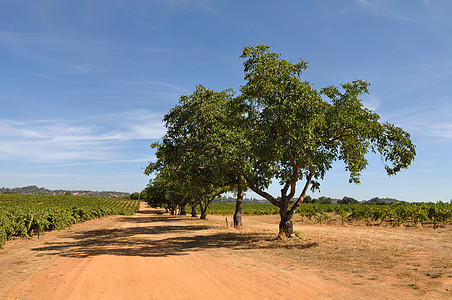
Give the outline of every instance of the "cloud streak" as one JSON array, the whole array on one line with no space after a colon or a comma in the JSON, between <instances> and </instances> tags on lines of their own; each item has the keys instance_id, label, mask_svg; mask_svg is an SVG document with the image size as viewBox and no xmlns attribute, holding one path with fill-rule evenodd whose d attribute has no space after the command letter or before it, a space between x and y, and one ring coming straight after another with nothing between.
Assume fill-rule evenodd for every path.
<instances>
[{"instance_id":1,"label":"cloud streak","mask_svg":"<svg viewBox=\"0 0 452 300\"><path fill-rule=\"evenodd\" d=\"M401 126L417 136L426 138L436 138L436 141L448 143L452 143L452 123L449 118L452 114L452 106L448 103L448 99L436 99L427 104L427 102L424 106L402 107L395 107L391 110L384 106L384 112L380 114L384 121L392 122L396 122L396 125ZM428 140L432 143L432 139Z\"/></svg>"},{"instance_id":2,"label":"cloud streak","mask_svg":"<svg viewBox=\"0 0 452 300\"><path fill-rule=\"evenodd\" d=\"M377 16L382 16L387 18L394 19L402 21L407 21L412 22L417 20L416 16L410 15L405 10L401 11L396 7L392 1L378 0L355 0L359 5L370 14Z\"/></svg>"},{"instance_id":3,"label":"cloud streak","mask_svg":"<svg viewBox=\"0 0 452 300\"><path fill-rule=\"evenodd\" d=\"M447 139L452 139L452 122L443 122L445 123L435 124L437 125L428 126L428 129L431 135Z\"/></svg>"},{"instance_id":4,"label":"cloud streak","mask_svg":"<svg viewBox=\"0 0 452 300\"><path fill-rule=\"evenodd\" d=\"M121 113L99 116L94 119L84 121L86 125L82 126L73 124L69 121L55 120L34 120L30 121L0 120L0 138L2 142L0 146L0 160L7 161L16 160L34 162L45 162L60 163L65 162L74 164L91 163L110 163L147 161L141 158L125 157L122 150L127 147L135 140L155 140L161 138L165 132L161 115L145 110L138 110Z\"/></svg>"},{"instance_id":5,"label":"cloud streak","mask_svg":"<svg viewBox=\"0 0 452 300\"><path fill-rule=\"evenodd\" d=\"M188 92L188 89L184 87L171 83L162 81L148 80L138 80L134 81L120 80L116 80L112 82L115 84L127 88L139 88L139 90L145 90L150 88L151 87L157 87L162 88L166 90L185 92Z\"/></svg>"}]
</instances>

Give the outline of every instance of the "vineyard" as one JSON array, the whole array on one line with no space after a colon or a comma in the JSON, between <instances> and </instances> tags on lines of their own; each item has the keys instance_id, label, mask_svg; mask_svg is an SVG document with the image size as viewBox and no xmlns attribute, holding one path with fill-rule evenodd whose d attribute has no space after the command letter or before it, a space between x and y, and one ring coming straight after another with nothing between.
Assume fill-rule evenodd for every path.
<instances>
[{"instance_id":1,"label":"vineyard","mask_svg":"<svg viewBox=\"0 0 452 300\"><path fill-rule=\"evenodd\" d=\"M437 203L415 203L411 204L399 202L389 205L338 204L304 204L299 207L297 212L301 217L303 222L313 222L322 223L334 218L340 220L344 226L347 223L363 223L367 225L398 226L431 226L435 229L440 226L445 226L452 223L452 204L439 202ZM279 214L279 209L271 204L242 204L242 213L246 215L264 215ZM214 203L208 208L208 213L213 214L231 215L235 213L235 203Z\"/></svg>"},{"instance_id":2,"label":"vineyard","mask_svg":"<svg viewBox=\"0 0 452 300\"><path fill-rule=\"evenodd\" d=\"M96 197L74 196L20 195L0 195L0 249L4 244L8 240L15 236L22 237L29 237L44 231L57 230L63 229L76 223L109 215L131 215L138 211L139 207L139 201L126 198L121 199Z\"/></svg>"},{"instance_id":3,"label":"vineyard","mask_svg":"<svg viewBox=\"0 0 452 300\"><path fill-rule=\"evenodd\" d=\"M15 236L22 237L29 237L44 231L59 230L76 223L109 215L131 215L139 210L139 201L126 198L119 199L111 198L76 196L19 195L0 195L0 248L8 240ZM360 224L386 226L429 226L435 228L452 224L452 204L439 202L437 203L396 203L389 205L337 204L304 204L299 207L297 212L303 222L318 223L324 223L334 220L338 220L343 224ZM279 209L271 204L248 204L244 203L241 211L245 215L274 215L279 213ZM209 214L233 215L235 210L235 203L212 203L207 210ZM186 211L190 211L189 205Z\"/></svg>"}]
</instances>

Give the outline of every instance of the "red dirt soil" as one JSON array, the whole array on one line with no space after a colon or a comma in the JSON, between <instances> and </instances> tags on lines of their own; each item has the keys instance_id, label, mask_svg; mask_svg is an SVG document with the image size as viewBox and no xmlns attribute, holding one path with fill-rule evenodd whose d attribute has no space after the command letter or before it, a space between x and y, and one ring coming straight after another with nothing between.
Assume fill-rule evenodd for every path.
<instances>
[{"instance_id":1,"label":"red dirt soil","mask_svg":"<svg viewBox=\"0 0 452 300\"><path fill-rule=\"evenodd\" d=\"M115 216L74 225L71 229L46 233L39 239L18 239L7 242L4 250L0 250L0 299L290 299L452 299L452 250L451 229L427 230L416 228L378 228L303 224L295 221L295 229L301 233L301 239L276 240L277 216L244 216L244 228L240 230L226 228L225 216L208 216L208 221L182 216L159 215L155 209L147 208L143 204L139 213L132 216Z\"/></svg>"}]
</instances>

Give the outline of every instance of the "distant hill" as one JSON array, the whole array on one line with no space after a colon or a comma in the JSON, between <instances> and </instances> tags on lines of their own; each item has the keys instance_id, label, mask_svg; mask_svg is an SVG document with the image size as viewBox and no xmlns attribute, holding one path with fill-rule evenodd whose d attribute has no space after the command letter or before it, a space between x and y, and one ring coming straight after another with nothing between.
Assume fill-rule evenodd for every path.
<instances>
[{"instance_id":1,"label":"distant hill","mask_svg":"<svg viewBox=\"0 0 452 300\"><path fill-rule=\"evenodd\" d=\"M128 193L112 191L93 191L79 190L75 191L71 190L51 190L44 188L45 187L40 188L34 185L30 186L11 188L0 188L0 194L24 194L47 195L65 195L88 196L104 197L115 198L120 198L127 197L131 194Z\"/></svg>"}]
</instances>

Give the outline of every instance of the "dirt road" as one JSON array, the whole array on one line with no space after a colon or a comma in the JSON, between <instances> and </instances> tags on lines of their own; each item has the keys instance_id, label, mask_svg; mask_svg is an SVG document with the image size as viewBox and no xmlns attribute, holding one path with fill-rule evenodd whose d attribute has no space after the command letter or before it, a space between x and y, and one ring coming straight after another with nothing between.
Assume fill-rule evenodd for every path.
<instances>
[{"instance_id":1,"label":"dirt road","mask_svg":"<svg viewBox=\"0 0 452 300\"><path fill-rule=\"evenodd\" d=\"M268 219L248 217L243 220L248 224L240 232L226 226L224 216L212 216L206 221L183 217L158 215L157 211L143 206L140 212L133 216L116 216L75 225L66 231L46 233L41 239L15 240L7 243L4 250L0 251L0 299L335 299L413 299L417 298L450 299L451 278L449 270L447 251L450 246L450 231L437 235L446 242L443 257L435 260L439 268L448 269L439 275L427 277L426 286L418 280L410 286L410 280L397 275L397 259L391 261L396 270L384 272L370 262L366 263L368 253L363 250L357 262L351 261L344 249L356 250L353 245L361 243L364 248L373 248L373 242L367 240L370 235L359 238L357 242L336 250L328 249L344 243L339 240L342 233L345 240L350 232L338 230L341 233L329 238L324 226L310 227L305 225L306 238L296 241L275 241L275 223L269 224ZM424 252L418 251L414 259L423 273L422 260L427 266L432 263ZM325 260L325 253L331 253L332 257ZM323 231L322 239L315 237ZM379 232L371 232L372 237Z\"/></svg>"}]
</instances>

